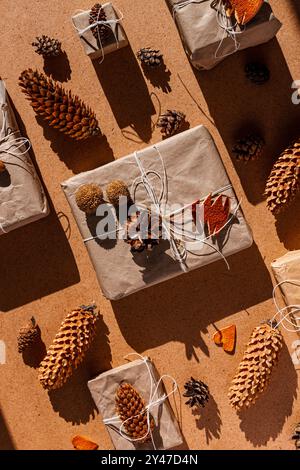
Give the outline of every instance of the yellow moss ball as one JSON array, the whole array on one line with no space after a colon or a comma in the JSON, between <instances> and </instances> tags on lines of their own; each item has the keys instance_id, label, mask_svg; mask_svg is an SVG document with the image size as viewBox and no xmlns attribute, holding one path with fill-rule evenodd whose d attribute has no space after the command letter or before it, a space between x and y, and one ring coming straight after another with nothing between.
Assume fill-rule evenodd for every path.
<instances>
[{"instance_id":1,"label":"yellow moss ball","mask_svg":"<svg viewBox=\"0 0 300 470\"><path fill-rule=\"evenodd\" d=\"M119 205L119 201L120 197L127 197L127 201L131 201L131 198L130 193L127 186L123 181L119 180L113 180L106 188L106 192L108 201L113 205L116 207Z\"/></svg>"},{"instance_id":2,"label":"yellow moss ball","mask_svg":"<svg viewBox=\"0 0 300 470\"><path fill-rule=\"evenodd\" d=\"M2 160L0 160L0 174L6 171L6 166Z\"/></svg>"},{"instance_id":3,"label":"yellow moss ball","mask_svg":"<svg viewBox=\"0 0 300 470\"><path fill-rule=\"evenodd\" d=\"M75 197L77 205L79 209L89 215L95 214L98 207L100 205L104 202L103 196L103 192L100 186L96 184L85 184L79 188L76 192Z\"/></svg>"}]
</instances>

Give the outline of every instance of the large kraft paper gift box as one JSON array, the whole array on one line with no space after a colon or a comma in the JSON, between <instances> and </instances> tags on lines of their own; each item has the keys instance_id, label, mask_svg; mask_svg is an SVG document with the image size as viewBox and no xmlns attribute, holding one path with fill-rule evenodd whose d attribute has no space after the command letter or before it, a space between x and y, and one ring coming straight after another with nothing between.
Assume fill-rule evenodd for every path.
<instances>
[{"instance_id":1,"label":"large kraft paper gift box","mask_svg":"<svg viewBox=\"0 0 300 470\"><path fill-rule=\"evenodd\" d=\"M7 95L4 82L0 80L0 158L6 166L6 171L0 174L0 235L6 233L47 216L49 212L47 200L40 181L28 153L29 141L21 136L9 99Z\"/></svg>"},{"instance_id":2,"label":"large kraft paper gift box","mask_svg":"<svg viewBox=\"0 0 300 470\"><path fill-rule=\"evenodd\" d=\"M76 176L61 184L68 200L97 274L103 293L108 299L116 300L145 288L182 274L182 270L179 262L174 260L169 241L164 240L150 252L132 254L128 245L122 240L108 240L90 239L96 235L95 228L100 218L95 216L88 216L77 208L75 193L81 185L92 183L99 184L103 189L114 179L122 180L131 188L132 182L141 176L134 154L133 154L93 170ZM231 199L231 212L234 216L234 222L229 225L221 238L225 239L221 249L223 256L227 257L251 246L253 242L251 232L238 205L235 194L215 144L208 130L201 125L138 152L138 157L147 170L162 174L162 163L158 155L158 150L166 168L169 205L188 205L224 188L222 193ZM186 264L189 271L220 260L220 254L207 244L201 243L197 252L188 253ZM146 192L141 187L138 192L138 203L150 206ZM158 179L153 177L153 184L157 184L156 190L159 194L161 188Z\"/></svg>"},{"instance_id":3,"label":"large kraft paper gift box","mask_svg":"<svg viewBox=\"0 0 300 470\"><path fill-rule=\"evenodd\" d=\"M216 9L212 7L212 0L167 0L172 12L181 36L185 50L193 66L198 69L210 69L214 67L229 55L233 54L237 51L258 45L269 41L276 35L282 25L279 20L275 17L268 2L266 1L256 16L248 23L243 28L236 25L234 29L236 33L236 45L233 38L220 26L220 16L218 20ZM235 24L235 19L233 19L231 24Z\"/></svg>"},{"instance_id":4,"label":"large kraft paper gift box","mask_svg":"<svg viewBox=\"0 0 300 470\"><path fill-rule=\"evenodd\" d=\"M284 298L286 305L300 305L300 250L298 250L289 252L283 256L273 261L271 264L272 269L277 282L281 283L280 288Z\"/></svg>"},{"instance_id":5,"label":"large kraft paper gift box","mask_svg":"<svg viewBox=\"0 0 300 470\"><path fill-rule=\"evenodd\" d=\"M114 446L118 450L153 450L153 445L151 441L143 444L129 441L120 433L121 421L116 415L116 409L115 398L117 390L122 383L129 383L137 390L144 400L146 405L154 404L150 407L149 411L155 422L155 427L153 433L153 439L156 450L164 450L173 448L182 444L182 437L177 421L167 398L163 399L167 394L163 384L155 367L149 358L143 358L128 363L103 373L94 379L88 382L88 387L95 403L106 425ZM156 405L153 403L161 398L160 404ZM126 434L126 431L122 427L122 431ZM173 390L168 390L169 394ZM151 387L153 396L151 396ZM157 387L157 393L154 392Z\"/></svg>"},{"instance_id":6,"label":"large kraft paper gift box","mask_svg":"<svg viewBox=\"0 0 300 470\"><path fill-rule=\"evenodd\" d=\"M121 23L121 19L119 14L114 7L112 3L104 3L102 7L106 15L107 20L109 21L111 32L106 40L101 43L99 41L93 34L92 29L90 29L90 10L77 13L72 17L73 23L79 35L82 44L87 55L93 60L100 58L100 59L104 59L105 55L127 46L128 44L127 36Z\"/></svg>"}]
</instances>

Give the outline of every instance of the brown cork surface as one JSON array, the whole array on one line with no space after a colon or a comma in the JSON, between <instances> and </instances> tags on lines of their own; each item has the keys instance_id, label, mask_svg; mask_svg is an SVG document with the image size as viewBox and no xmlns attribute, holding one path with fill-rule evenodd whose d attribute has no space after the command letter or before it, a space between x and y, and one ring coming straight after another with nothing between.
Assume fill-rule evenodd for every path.
<instances>
[{"instance_id":1,"label":"brown cork surface","mask_svg":"<svg viewBox=\"0 0 300 470\"><path fill-rule=\"evenodd\" d=\"M260 321L273 316L271 260L293 249L300 249L300 198L277 222L267 210L261 193L275 157L299 133L300 107L291 103L292 81L300 78L300 65L297 47L300 31L300 8L295 0L274 0L270 2L283 25L278 37L265 45L238 53L210 72L194 72L186 57L173 20L164 0L117 0L116 4L125 14L124 24L131 46L106 57L102 65L93 64L85 54L69 18L76 9L88 9L91 5L88 0L1 0L0 10L1 52L0 71L27 134L33 144L33 153L53 205L50 217L0 237L0 339L6 343L7 363L0 366L0 449L71 449L71 438L78 434L88 436L103 449L111 449L111 443L87 389L87 380L100 372L123 363L125 355L134 351L150 355L160 372L174 376L181 389L191 375L208 383L213 398L200 414L194 414L182 403L183 449L294 449L290 438L295 424L300 421L299 390L299 372L291 361L293 334L284 333L286 344L268 390L252 409L239 415L228 404L227 391L252 330ZM252 248L230 258L231 272L220 262L144 291L118 302L111 303L102 296L89 258L59 183L75 174L97 167L161 139L159 130L151 130L159 106L184 111L191 126L205 123L213 135L253 231L255 243ZM19 73L29 66L54 74L96 110L104 137L81 144L71 142L46 127L37 118L17 85ZM97 337L83 364L63 389L47 394L37 382L37 366L57 331L62 320L71 309L93 300L99 305L102 316ZM236 134L250 126L260 129L267 143L266 153L260 161L244 165L233 161L229 153ZM42 331L42 341L33 357L18 355L16 344L17 332L33 314ZM134 54L140 47L159 47L165 55L166 71L151 80L144 76ZM40 34L61 38L66 55L50 64L34 53L31 43ZM271 70L271 81L263 87L251 86L244 77L244 64L251 59L262 59ZM215 331L233 323L237 326L237 347L234 355L228 355L214 344L212 337ZM202 114L179 80L178 73L201 108L215 121L217 129Z\"/></svg>"}]
</instances>

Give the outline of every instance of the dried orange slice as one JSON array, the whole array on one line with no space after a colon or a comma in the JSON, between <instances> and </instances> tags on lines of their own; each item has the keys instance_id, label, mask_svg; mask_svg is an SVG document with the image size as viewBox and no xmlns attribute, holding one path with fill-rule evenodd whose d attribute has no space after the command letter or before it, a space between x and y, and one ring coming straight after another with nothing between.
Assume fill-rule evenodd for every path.
<instances>
[{"instance_id":1,"label":"dried orange slice","mask_svg":"<svg viewBox=\"0 0 300 470\"><path fill-rule=\"evenodd\" d=\"M251 21L256 15L264 3L264 0L225 0L226 11L229 16L234 14L237 21L240 25L244 25Z\"/></svg>"},{"instance_id":2,"label":"dried orange slice","mask_svg":"<svg viewBox=\"0 0 300 470\"><path fill-rule=\"evenodd\" d=\"M214 335L213 339L216 345L221 346L223 346L224 351L231 353L233 352L235 348L236 338L236 328L235 324L230 326L216 332Z\"/></svg>"}]
</instances>

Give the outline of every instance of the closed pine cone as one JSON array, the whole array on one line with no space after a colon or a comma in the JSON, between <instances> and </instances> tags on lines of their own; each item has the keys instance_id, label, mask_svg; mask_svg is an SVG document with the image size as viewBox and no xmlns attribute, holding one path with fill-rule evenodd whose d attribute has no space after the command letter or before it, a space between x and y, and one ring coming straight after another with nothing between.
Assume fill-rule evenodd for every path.
<instances>
[{"instance_id":1,"label":"closed pine cone","mask_svg":"<svg viewBox=\"0 0 300 470\"><path fill-rule=\"evenodd\" d=\"M145 48L141 48L137 53L137 56L141 63L145 66L153 67L157 67L161 65L162 63L162 53L158 50L153 49L149 47Z\"/></svg>"},{"instance_id":2,"label":"closed pine cone","mask_svg":"<svg viewBox=\"0 0 300 470\"><path fill-rule=\"evenodd\" d=\"M31 43L36 49L36 53L43 56L45 58L54 57L60 55L62 52L61 47L61 43L58 39L54 39L48 36L44 35L40 36L42 37L36 37L36 42Z\"/></svg>"},{"instance_id":3,"label":"closed pine cone","mask_svg":"<svg viewBox=\"0 0 300 470\"><path fill-rule=\"evenodd\" d=\"M147 413L145 409L145 402L139 393L135 390L133 386L127 383L122 383L117 390L115 401L116 401L116 411L123 423L128 436L133 439L139 440L140 443L144 443L151 440L151 435L150 431L153 432L155 426L154 419L150 416L148 428Z\"/></svg>"},{"instance_id":4,"label":"closed pine cone","mask_svg":"<svg viewBox=\"0 0 300 470\"><path fill-rule=\"evenodd\" d=\"M39 72L28 69L21 74L19 83L23 91L27 96L35 112L43 117L50 126L55 128L72 138L76 140L84 140L94 135L98 135L100 131L98 125L94 112L79 99L76 95L74 97L70 92L66 92L62 86L50 78Z\"/></svg>"},{"instance_id":5,"label":"closed pine cone","mask_svg":"<svg viewBox=\"0 0 300 470\"><path fill-rule=\"evenodd\" d=\"M257 160L261 156L264 144L264 140L260 136L252 134L238 140L234 146L232 151L235 157L238 161L242 161L247 162L251 160Z\"/></svg>"},{"instance_id":6,"label":"closed pine cone","mask_svg":"<svg viewBox=\"0 0 300 470\"><path fill-rule=\"evenodd\" d=\"M185 115L182 113L175 110L167 110L164 114L160 115L157 125L157 127L161 128L161 132L165 137L169 137L173 135L179 130L183 123L185 119Z\"/></svg>"},{"instance_id":7,"label":"closed pine cone","mask_svg":"<svg viewBox=\"0 0 300 470\"><path fill-rule=\"evenodd\" d=\"M244 355L243 359L238 368L236 375L233 380L229 392L229 399L233 408L240 410L245 407L247 408L254 404L261 393L265 391L268 385L271 374L274 367L278 363L279 354L283 345L283 338L279 330L267 321L254 329Z\"/></svg>"},{"instance_id":8,"label":"closed pine cone","mask_svg":"<svg viewBox=\"0 0 300 470\"><path fill-rule=\"evenodd\" d=\"M131 253L142 252L145 250L152 251L154 247L158 245L162 235L161 219L157 216L151 217L151 214L147 211L143 211L142 213L138 212L128 217L125 230L126 230L125 241L127 243L131 246Z\"/></svg>"},{"instance_id":9,"label":"closed pine cone","mask_svg":"<svg viewBox=\"0 0 300 470\"><path fill-rule=\"evenodd\" d=\"M109 25L103 24L99 24L97 25L96 25L92 28L92 32L97 41L99 40L99 36L102 43L102 44L106 42L109 37L112 33L111 27ZM89 19L89 21L90 25L94 24L98 21L107 21L107 17L105 11L103 7L100 3L96 3L92 8L90 12Z\"/></svg>"},{"instance_id":10,"label":"closed pine cone","mask_svg":"<svg viewBox=\"0 0 300 470\"><path fill-rule=\"evenodd\" d=\"M21 328L19 332L17 340L18 346L18 352L21 353L34 344L40 337L40 331L34 317L33 316L26 326Z\"/></svg>"},{"instance_id":11,"label":"closed pine cone","mask_svg":"<svg viewBox=\"0 0 300 470\"><path fill-rule=\"evenodd\" d=\"M55 338L39 368L39 380L42 386L47 390L53 390L62 387L73 372L83 360L86 352L95 336L96 328L96 323L99 317L99 312L96 311L96 307L94 306L83 306L69 313L66 318L62 323L58 333Z\"/></svg>"},{"instance_id":12,"label":"closed pine cone","mask_svg":"<svg viewBox=\"0 0 300 470\"><path fill-rule=\"evenodd\" d=\"M266 184L265 195L267 199L267 206L272 213L277 214L288 206L294 199L300 188L300 139L283 152L275 164Z\"/></svg>"}]
</instances>

